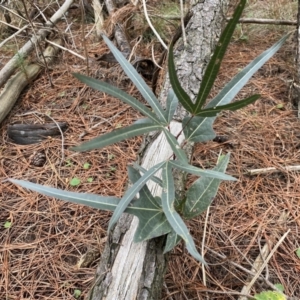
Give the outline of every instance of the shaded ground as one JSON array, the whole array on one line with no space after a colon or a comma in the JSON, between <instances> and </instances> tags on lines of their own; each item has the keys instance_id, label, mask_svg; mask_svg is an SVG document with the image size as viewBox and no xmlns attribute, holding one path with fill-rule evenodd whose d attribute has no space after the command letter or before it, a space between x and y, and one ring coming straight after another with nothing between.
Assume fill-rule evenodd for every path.
<instances>
[{"instance_id":1,"label":"shaded ground","mask_svg":"<svg viewBox=\"0 0 300 300\"><path fill-rule=\"evenodd\" d=\"M293 70L292 40L277 55L260 70L240 94L241 98L254 93L260 93L263 97L254 104L241 111L222 114L215 125L216 132L227 137L222 143L212 142L196 145L193 164L206 168L213 168L220 152L232 152L228 172L240 180L236 183L223 183L205 221L205 215L189 222L190 228L200 250L206 223L204 255L211 268L205 270L206 288L203 279L202 267L179 246L171 254L168 272L165 279L164 299L236 299L249 275L231 263L231 261L249 270L266 242L272 248L289 229L288 234L271 257L263 274L271 283L282 283L288 296L300 297L299 279L300 261L294 251L300 247L298 237L300 200L299 173L283 171L282 166L298 165L300 158L299 148L300 126L296 111L291 104L290 86ZM51 73L54 89L50 88L46 74L41 75L24 94L8 118L1 125L1 153L0 180L10 177L24 179L59 188L99 194L121 196L127 181L126 165L135 160L142 139L129 140L101 150L75 154L67 149L72 146L118 127L128 125L140 117L137 113L119 101L86 88L71 76L72 72L86 72L85 63L64 51L59 62L52 67ZM105 242L106 230L110 214L38 195L3 181L1 185L0 234L0 299L74 299L74 291L78 288L82 293L79 299L83 299L93 283L94 272ZM49 121L48 114L58 122L68 122L70 128L65 132L63 145L61 137L49 139L42 143L28 146L14 145L6 136L7 125L15 122L30 123ZM260 36L247 42L236 41L230 46L217 82L215 92L237 72L257 55L271 45L280 35L275 36L269 32L268 36ZM91 64L89 75L117 83L133 95L139 97L131 83L121 75L118 65L108 69L99 64ZM249 176L245 174L248 169L278 167L281 172L264 175ZM105 46L90 39L87 45L89 57L106 52ZM32 166L32 157L39 152L45 152L47 162L41 167ZM264 281L257 280L250 294L269 288ZM81 180L80 186L72 187L69 182L74 176ZM78 34L77 52L85 53ZM3 226L8 221L13 223L9 229ZM89 169L84 169L85 162L90 164ZM227 257L220 258L213 251ZM86 256L93 258L87 262ZM85 30L91 29L88 25Z\"/></svg>"}]
</instances>

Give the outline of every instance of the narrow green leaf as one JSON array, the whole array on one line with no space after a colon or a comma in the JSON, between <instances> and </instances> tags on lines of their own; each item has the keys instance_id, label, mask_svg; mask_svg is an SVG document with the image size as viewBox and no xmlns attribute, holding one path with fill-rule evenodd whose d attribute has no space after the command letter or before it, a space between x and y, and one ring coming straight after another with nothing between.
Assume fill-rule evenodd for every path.
<instances>
[{"instance_id":1,"label":"narrow green leaf","mask_svg":"<svg viewBox=\"0 0 300 300\"><path fill-rule=\"evenodd\" d=\"M105 197L87 193L81 193L66 191L58 189L37 184L21 180L9 179L9 181L13 183L23 187L40 193L47 196L54 197L58 199L78 204L82 204L88 206L99 209L113 211L119 203L120 199L115 197Z\"/></svg>"},{"instance_id":2,"label":"narrow green leaf","mask_svg":"<svg viewBox=\"0 0 300 300\"><path fill-rule=\"evenodd\" d=\"M139 218L139 224L134 236L134 241L139 242L163 235L169 233L172 229L166 218L161 206L161 199L157 197L153 197L146 184L139 192L139 198L134 203L134 208L140 207L142 210L137 210L133 214ZM137 182L141 177L138 171L131 167L128 167L128 173L130 181L133 183Z\"/></svg>"},{"instance_id":3,"label":"narrow green leaf","mask_svg":"<svg viewBox=\"0 0 300 300\"><path fill-rule=\"evenodd\" d=\"M154 94L132 65L127 61L123 55L106 36L102 35L103 38L106 43L116 59L119 63L127 75L138 89L144 98L149 104L157 115L158 119L162 121L164 125L167 125L167 121L164 115L164 111L161 106L159 102Z\"/></svg>"},{"instance_id":4,"label":"narrow green leaf","mask_svg":"<svg viewBox=\"0 0 300 300\"><path fill-rule=\"evenodd\" d=\"M237 94L244 86L258 69L270 59L280 48L284 43L290 34L287 34L277 42L271 47L256 58L250 63L228 83L216 97L211 101L207 104L205 108L212 108L217 106L224 105L231 102ZM183 122L184 133L187 140L195 142L201 142L213 139L215 136L212 126L216 117L195 117L190 121L190 117L185 117ZM188 125L186 125L188 121Z\"/></svg>"},{"instance_id":5,"label":"narrow green leaf","mask_svg":"<svg viewBox=\"0 0 300 300\"><path fill-rule=\"evenodd\" d=\"M161 187L162 187L162 180L156 176L152 176L151 180L156 183ZM141 166L136 163L133 163L134 168L138 169L140 171L144 174L146 171L147 173L147 170Z\"/></svg>"},{"instance_id":6,"label":"narrow green leaf","mask_svg":"<svg viewBox=\"0 0 300 300\"><path fill-rule=\"evenodd\" d=\"M190 173L199 176L214 178L224 180L236 181L237 179L229 175L225 174L224 173L211 170L206 170L198 168L188 164L184 163L180 161L169 161L169 163L175 167L188 173Z\"/></svg>"},{"instance_id":7,"label":"narrow green leaf","mask_svg":"<svg viewBox=\"0 0 300 300\"><path fill-rule=\"evenodd\" d=\"M81 152L90 150L94 149L98 149L118 142L124 140L153 131L160 130L163 128L159 125L151 123L143 123L141 124L134 124L127 127L118 129L111 132L95 138L78 146L70 148L73 151L77 151Z\"/></svg>"},{"instance_id":8,"label":"narrow green leaf","mask_svg":"<svg viewBox=\"0 0 300 300\"><path fill-rule=\"evenodd\" d=\"M181 86L181 85L178 79L174 62L173 45L171 42L169 50L168 63L168 70L170 82L173 89L179 101L185 109L189 112L193 112L194 110L194 105L192 101L188 95Z\"/></svg>"},{"instance_id":9,"label":"narrow green leaf","mask_svg":"<svg viewBox=\"0 0 300 300\"><path fill-rule=\"evenodd\" d=\"M194 114L198 114L201 110L209 94L217 76L219 71L220 67L222 61L233 34L236 26L242 13L247 0L241 0L237 6L234 13L232 18L228 21L227 25L222 33L218 43L211 59L207 67L202 80L199 92L198 94L193 112Z\"/></svg>"},{"instance_id":10,"label":"narrow green leaf","mask_svg":"<svg viewBox=\"0 0 300 300\"><path fill-rule=\"evenodd\" d=\"M209 108L229 103L232 101L237 94L244 86L248 82L255 72L265 64L281 47L289 36L290 34L284 36L277 42L257 57L251 62L240 72L233 78L226 85L216 97L211 101L208 104L205 108Z\"/></svg>"},{"instance_id":11,"label":"narrow green leaf","mask_svg":"<svg viewBox=\"0 0 300 300\"><path fill-rule=\"evenodd\" d=\"M191 187L187 191L185 204L184 208L183 213L184 218L190 219L198 215L199 215L207 209L216 195L221 181L220 179L213 178L201 177L193 183ZM226 168L229 161L229 153L225 156L221 156L216 167L212 170L225 173Z\"/></svg>"},{"instance_id":12,"label":"narrow green leaf","mask_svg":"<svg viewBox=\"0 0 300 300\"><path fill-rule=\"evenodd\" d=\"M9 179L9 181L15 184L39 193L50 197L54 197L61 200L66 201L77 204L84 205L94 208L104 210L110 211L114 211L119 203L121 199L114 197L106 196L106 197L93 194L85 193L81 193L66 191L33 183L26 181L13 179ZM154 215L162 213L162 208L158 206L159 207L148 208L150 207L142 207L138 202L136 206L135 204L138 201L133 201L127 208L125 212L138 216L142 214L142 212L150 213Z\"/></svg>"},{"instance_id":13,"label":"narrow green leaf","mask_svg":"<svg viewBox=\"0 0 300 300\"><path fill-rule=\"evenodd\" d=\"M170 132L170 131L165 128L163 128L163 131L169 144L175 155L177 159L178 159L186 163L188 163L188 160L186 154L182 148L181 150L180 144L179 146L178 142L174 136Z\"/></svg>"},{"instance_id":14,"label":"narrow green leaf","mask_svg":"<svg viewBox=\"0 0 300 300\"><path fill-rule=\"evenodd\" d=\"M162 162L158 164L149 169L139 180L126 191L120 202L114 212L111 218L109 223L108 230L109 232L112 228L112 226L114 226L120 217L121 215L126 209L131 201L135 196L152 176L161 168L164 166L165 162Z\"/></svg>"},{"instance_id":15,"label":"narrow green leaf","mask_svg":"<svg viewBox=\"0 0 300 300\"><path fill-rule=\"evenodd\" d=\"M81 74L75 73L73 73L73 76L90 87L96 90L101 91L114 97L119 99L125 103L128 104L132 107L137 110L157 124L161 123L154 113L153 113L143 104L136 99L120 89L107 83L86 76Z\"/></svg>"},{"instance_id":16,"label":"narrow green leaf","mask_svg":"<svg viewBox=\"0 0 300 300\"><path fill-rule=\"evenodd\" d=\"M163 190L162 195L162 202L163 210L166 216L168 221L172 227L175 232L184 240L187 249L191 255L204 264L206 264L204 260L197 250L193 240L186 225L174 208L175 194L175 189L172 171L172 165L168 161L162 169Z\"/></svg>"},{"instance_id":17,"label":"narrow green leaf","mask_svg":"<svg viewBox=\"0 0 300 300\"><path fill-rule=\"evenodd\" d=\"M218 106L213 107L202 110L197 114L197 116L206 117L211 117L215 116L219 113L224 110L229 110L234 111L242 108L248 105L253 103L258 99L260 98L260 95L253 95L249 97L239 101L234 102L229 104Z\"/></svg>"},{"instance_id":18,"label":"narrow green leaf","mask_svg":"<svg viewBox=\"0 0 300 300\"><path fill-rule=\"evenodd\" d=\"M170 251L181 241L181 237L172 229L173 230L169 233L168 233L165 247L164 248L164 254Z\"/></svg>"},{"instance_id":19,"label":"narrow green leaf","mask_svg":"<svg viewBox=\"0 0 300 300\"><path fill-rule=\"evenodd\" d=\"M174 89L170 89L168 93L166 104L166 110L165 115L168 123L170 123L172 121L173 117L178 105L178 99L173 90Z\"/></svg>"}]
</instances>

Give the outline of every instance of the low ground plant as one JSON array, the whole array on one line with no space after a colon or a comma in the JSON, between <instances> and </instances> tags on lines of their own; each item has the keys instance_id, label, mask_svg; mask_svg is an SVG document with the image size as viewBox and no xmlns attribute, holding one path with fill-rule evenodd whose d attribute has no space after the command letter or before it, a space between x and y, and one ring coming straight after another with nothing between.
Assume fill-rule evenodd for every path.
<instances>
[{"instance_id":1,"label":"low ground plant","mask_svg":"<svg viewBox=\"0 0 300 300\"><path fill-rule=\"evenodd\" d=\"M222 34L204 74L196 100L192 100L182 87L177 77L173 54L173 43L169 46L168 69L172 89L168 92L165 110L154 94L134 68L108 38L103 36L104 40L127 75L133 82L149 105L151 109L130 95L114 86L80 74L73 74L77 79L95 89L104 92L125 102L145 116L128 127L120 128L73 148L74 151L85 151L102 148L122 140L156 131L161 132L165 137L173 152L171 157L147 170L136 164L128 167L128 174L131 184L121 199L114 197L108 197L91 194L66 191L40 185L22 180L9 179L14 183L37 192L63 200L85 205L100 209L113 211L108 228L109 233L124 211L139 218L139 225L134 237L135 242L144 241L153 238L166 235L165 252L171 251L182 239L191 255L204 264L204 259L199 253L184 221L195 217L202 213L208 208L216 194L222 180L237 180L225 173L229 159L229 155L220 155L215 167L211 170L198 168L191 165L184 148L187 143L204 142L213 139L216 135L213 129L213 124L218 114L225 110L238 110L256 101L260 95L254 95L242 100L230 103L257 70L280 49L288 36L287 34L271 47L256 58L227 83L218 95L206 105L206 102L216 78L223 58L236 26L244 8L247 0L241 0ZM176 191L173 173L174 169L201 177L193 183L182 198ZM182 129L185 139L180 145L177 136L173 135L169 129L179 102L187 112L187 116L182 120ZM161 197L153 196L147 186L150 179L162 187ZM161 178L155 176L160 170Z\"/></svg>"}]
</instances>

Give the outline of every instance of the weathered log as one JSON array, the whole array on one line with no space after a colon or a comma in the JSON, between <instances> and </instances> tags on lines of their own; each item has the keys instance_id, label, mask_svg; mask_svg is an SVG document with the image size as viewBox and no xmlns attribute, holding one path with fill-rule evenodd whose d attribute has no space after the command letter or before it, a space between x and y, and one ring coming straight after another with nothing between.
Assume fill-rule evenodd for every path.
<instances>
[{"instance_id":1,"label":"weathered log","mask_svg":"<svg viewBox=\"0 0 300 300\"><path fill-rule=\"evenodd\" d=\"M163 255L164 237L140 243L133 243L133 238L138 222L137 218L124 214L109 237L96 272L95 282L88 297L89 300L111 299L115 300L126 299L148 299L157 300L161 299L162 284L167 262L167 256ZM202 0L192 7L193 15L186 28L188 44L185 48L181 39L177 44L175 54L179 79L188 94L194 99L197 92L207 63L220 34L228 1L222 0ZM158 162L170 158L170 150L163 136L159 135L148 147L142 159L142 165L147 169ZM170 86L169 80L166 79L160 98L163 103ZM161 195L160 186L150 183L149 188L153 194ZM180 132L181 122L171 122L171 132ZM176 119L181 120L186 113L180 108L176 113ZM191 153L191 144L186 152ZM177 188L182 190L184 182Z\"/></svg>"},{"instance_id":2,"label":"weathered log","mask_svg":"<svg viewBox=\"0 0 300 300\"><path fill-rule=\"evenodd\" d=\"M10 111L18 99L21 93L25 87L35 79L43 68L42 64L35 63L27 66L23 66L21 70L12 77L8 81L0 95L0 124ZM49 45L46 49L43 54L45 58L47 63L51 63L56 56L59 50L58 48L51 45ZM61 38L54 41L57 45L62 43Z\"/></svg>"},{"instance_id":3,"label":"weathered log","mask_svg":"<svg viewBox=\"0 0 300 300\"><path fill-rule=\"evenodd\" d=\"M40 42L46 38L50 34L51 30L54 26L63 16L67 11L73 2L75 0L66 0L64 4L60 8L50 19L50 20L45 23L44 27L38 30L36 35L35 35L18 51L0 71L0 89L4 85L14 72L18 68L20 59L25 59L34 48L36 44Z\"/></svg>"}]
</instances>

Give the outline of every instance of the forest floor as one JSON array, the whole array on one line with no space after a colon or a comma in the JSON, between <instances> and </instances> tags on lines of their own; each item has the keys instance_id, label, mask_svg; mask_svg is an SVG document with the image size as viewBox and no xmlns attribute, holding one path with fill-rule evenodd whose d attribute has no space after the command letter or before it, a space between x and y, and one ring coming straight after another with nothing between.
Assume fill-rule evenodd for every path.
<instances>
[{"instance_id":1,"label":"forest floor","mask_svg":"<svg viewBox=\"0 0 300 300\"><path fill-rule=\"evenodd\" d=\"M164 286L164 299L236 299L250 277L241 267L250 270L265 245L272 249L278 244L262 274L270 283L283 285L285 294L300 299L300 260L295 251L300 248L299 232L300 226L300 176L297 171L285 171L284 166L298 166L300 159L300 122L293 101L291 86L294 75L295 43L291 38L274 57L260 69L239 95L240 99L258 92L262 96L257 102L239 111L222 113L217 120L214 127L217 134L226 138L218 142L212 141L196 145L192 164L211 169L216 163L219 153L232 153L227 172L239 179L236 183L223 182L210 208L209 213L187 222L200 252L204 235L205 242L204 255L210 267L203 271L201 265L191 257L181 245L172 251ZM58 61L52 65L50 73L54 87L50 86L48 75L44 72L26 90L0 128L1 133L0 180L11 178L22 179L68 190L121 197L127 182L126 166L136 160L142 138L131 139L106 148L85 153L75 153L67 149L73 146L119 127L128 125L140 118L139 114L120 101L86 87L72 76L73 72L88 73L85 61L63 50ZM18 300L41 299L84 299L92 285L96 268L106 240L106 230L111 213L68 203L40 195L3 181L0 187L0 299ZM214 89L213 95L238 72L259 54L277 41L288 28L254 25L244 25L239 27L226 55ZM63 135L46 139L41 143L29 145L16 145L7 136L7 125L18 123L37 123L52 122L47 116L51 116L56 122L68 122L68 128ZM134 86L125 76L118 65L96 62L89 65L89 76L112 82L142 100ZM108 52L104 42L99 42L91 35L82 43L82 28L74 24L66 47L84 55L85 47L89 57L94 58ZM265 280L257 280L251 290L251 295L270 288ZM280 171L249 176L247 170L275 167ZM151 44L140 43L137 50L143 56L151 59ZM43 166L33 166L33 158L40 154L44 155ZM86 24L83 31L86 35L91 29L93 24ZM9 48L3 57L4 63L11 55ZM81 182L74 187L70 183L75 177ZM252 26L246 35L247 26ZM196 178L190 178L189 183Z\"/></svg>"}]
</instances>

